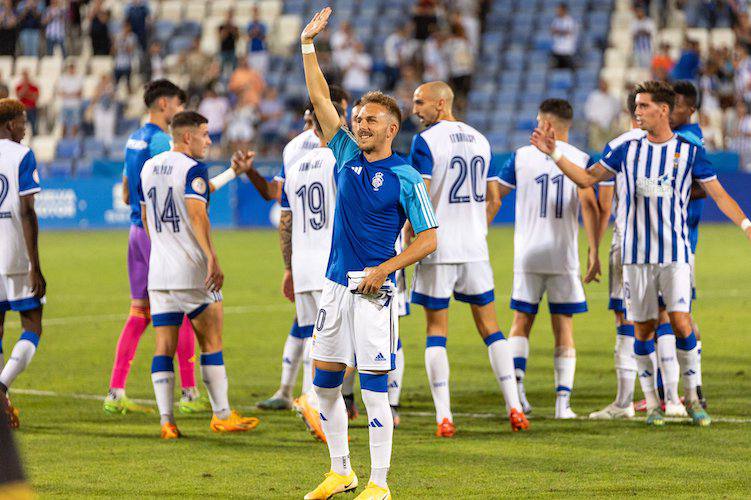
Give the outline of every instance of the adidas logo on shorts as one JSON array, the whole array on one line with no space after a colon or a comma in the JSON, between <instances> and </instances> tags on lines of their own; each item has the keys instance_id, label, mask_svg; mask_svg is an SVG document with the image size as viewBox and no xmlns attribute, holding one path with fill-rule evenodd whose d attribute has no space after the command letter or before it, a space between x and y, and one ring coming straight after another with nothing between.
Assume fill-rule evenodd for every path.
<instances>
[{"instance_id":1,"label":"adidas logo on shorts","mask_svg":"<svg viewBox=\"0 0 751 500\"><path fill-rule=\"evenodd\" d=\"M385 358L380 351L374 359L376 361L385 361Z\"/></svg>"}]
</instances>

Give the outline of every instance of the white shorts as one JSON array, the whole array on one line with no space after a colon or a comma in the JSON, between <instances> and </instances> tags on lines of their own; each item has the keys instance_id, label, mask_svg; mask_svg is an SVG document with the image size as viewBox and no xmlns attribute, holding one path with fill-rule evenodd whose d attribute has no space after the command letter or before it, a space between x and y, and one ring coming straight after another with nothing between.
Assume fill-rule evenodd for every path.
<instances>
[{"instance_id":1,"label":"white shorts","mask_svg":"<svg viewBox=\"0 0 751 500\"><path fill-rule=\"evenodd\" d=\"M583 287L580 277L576 273L560 274L548 274L524 272L515 272L510 307L514 310L531 314L537 314L540 301L547 291L549 309L551 314L574 314L587 312L587 305Z\"/></svg>"},{"instance_id":2,"label":"white shorts","mask_svg":"<svg viewBox=\"0 0 751 500\"><path fill-rule=\"evenodd\" d=\"M402 317L410 315L410 303L407 291L406 274L403 269L396 272L396 280L397 292L395 297L397 302L398 312L398 316Z\"/></svg>"},{"instance_id":3,"label":"white shorts","mask_svg":"<svg viewBox=\"0 0 751 500\"><path fill-rule=\"evenodd\" d=\"M687 263L672 263L668 264L627 264L623 266L624 296L627 312L627 319L639 322L658 319L659 305L658 297L660 293L668 312L690 312L691 302L691 266Z\"/></svg>"},{"instance_id":4,"label":"white shorts","mask_svg":"<svg viewBox=\"0 0 751 500\"><path fill-rule=\"evenodd\" d=\"M343 363L362 371L389 371L395 369L395 356L398 340L398 318L395 300L389 300L382 306L371 301L359 294L353 294L347 287L326 279L320 302L320 308L316 319L313 337L312 358L321 361Z\"/></svg>"},{"instance_id":5,"label":"white shorts","mask_svg":"<svg viewBox=\"0 0 751 500\"><path fill-rule=\"evenodd\" d=\"M305 292L295 293L295 302L297 322L300 327L305 327L314 325L319 308L319 304L321 296L321 290L314 290Z\"/></svg>"},{"instance_id":6,"label":"white shorts","mask_svg":"<svg viewBox=\"0 0 751 500\"><path fill-rule=\"evenodd\" d=\"M46 301L45 296L40 299L35 297L31 291L31 285L28 272L23 273L11 274L0 274L0 312L12 310L15 311L26 311L40 308Z\"/></svg>"},{"instance_id":7,"label":"white shorts","mask_svg":"<svg viewBox=\"0 0 751 500\"><path fill-rule=\"evenodd\" d=\"M623 274L622 255L620 241L614 240L610 247L609 258L609 273L608 277L609 283L609 305L607 309L624 313L625 311L623 292Z\"/></svg>"},{"instance_id":8,"label":"white shorts","mask_svg":"<svg viewBox=\"0 0 751 500\"><path fill-rule=\"evenodd\" d=\"M413 277L411 303L419 304L426 308L436 310L448 308L452 292L455 299L459 301L482 306L494 302L494 283L492 267L488 261L477 261L468 263L448 264L431 264L417 263Z\"/></svg>"},{"instance_id":9,"label":"white shorts","mask_svg":"<svg viewBox=\"0 0 751 500\"><path fill-rule=\"evenodd\" d=\"M692 300L696 300L697 296L696 287L696 277L695 268L696 264L695 259L695 254L691 253L689 257L689 262L691 269L691 289L692 287L691 296Z\"/></svg>"},{"instance_id":10,"label":"white shorts","mask_svg":"<svg viewBox=\"0 0 751 500\"><path fill-rule=\"evenodd\" d=\"M148 290L153 326L178 326L182 323L184 314L191 320L199 315L209 304L222 301L222 296L220 292L210 292L205 289L183 289L179 290Z\"/></svg>"}]
</instances>

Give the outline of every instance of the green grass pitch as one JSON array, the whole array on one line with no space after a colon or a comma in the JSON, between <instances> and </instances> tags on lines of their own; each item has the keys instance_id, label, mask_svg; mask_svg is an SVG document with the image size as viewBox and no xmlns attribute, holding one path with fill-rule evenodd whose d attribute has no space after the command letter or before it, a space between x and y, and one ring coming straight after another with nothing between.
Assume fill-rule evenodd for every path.
<instances>
[{"instance_id":1,"label":"green grass pitch","mask_svg":"<svg viewBox=\"0 0 751 500\"><path fill-rule=\"evenodd\" d=\"M281 264L276 233L269 231L217 231L215 239L225 275L225 353L233 405L263 420L259 429L245 435L216 435L208 430L208 416L176 417L187 438L176 442L160 442L158 417L135 415L113 417L103 413L100 400L71 397L75 394L105 396L115 344L129 305L125 261L127 232L115 232L44 232L41 236L42 261L48 282L47 322L38 354L13 388L52 392L43 396L19 392L13 398L21 410L22 428L16 433L33 487L44 497L123 497L300 498L320 481L329 464L325 446L312 440L293 413L257 412L250 407L273 392L278 386L280 353L295 310L280 295ZM395 498L616 497L635 495L693 497L748 497L751 491L751 363L749 333L751 294L751 248L736 227L708 226L702 228L698 259L699 301L694 309L704 337L704 385L711 414L719 421L706 430L675 422L662 429L647 428L643 422L553 421L552 339L547 311L541 313L532 337L526 393L535 409L530 433L513 434L500 414L502 398L489 366L486 348L475 331L467 306L452 304L449 349L453 409L458 431L452 440L435 439L432 403L424 369L424 316L418 306L401 325L406 359L402 426L396 430L390 484ZM575 319L578 360L572 407L582 417L612 401L615 388L612 354L615 331L607 306L606 275L603 282L586 287L591 312ZM497 309L505 332L511 322L508 302L512 279L513 229L494 228L489 238L496 283ZM153 399L149 370L153 347L152 328L141 341L127 386L130 397ZM364 485L370 472L366 421L362 416L350 426L352 462ZM8 314L5 344L7 354L20 331L16 314ZM608 249L601 250L604 269Z\"/></svg>"}]
</instances>

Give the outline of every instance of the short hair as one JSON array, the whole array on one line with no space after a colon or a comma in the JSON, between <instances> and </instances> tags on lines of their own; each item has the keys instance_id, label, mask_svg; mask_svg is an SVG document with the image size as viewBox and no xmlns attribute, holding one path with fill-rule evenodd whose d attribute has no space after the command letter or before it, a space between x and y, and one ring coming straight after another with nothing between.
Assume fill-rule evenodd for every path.
<instances>
[{"instance_id":1,"label":"short hair","mask_svg":"<svg viewBox=\"0 0 751 500\"><path fill-rule=\"evenodd\" d=\"M365 105L371 103L380 105L386 108L391 115L396 119L398 125L401 126L402 119L401 112L396 99L379 91L369 91L362 96L360 100L360 105Z\"/></svg>"},{"instance_id":2,"label":"short hair","mask_svg":"<svg viewBox=\"0 0 751 500\"><path fill-rule=\"evenodd\" d=\"M145 84L144 89L144 102L147 108L150 108L160 97L178 97L182 103L187 101L186 92L172 82L166 79L158 79Z\"/></svg>"},{"instance_id":3,"label":"short hair","mask_svg":"<svg viewBox=\"0 0 751 500\"><path fill-rule=\"evenodd\" d=\"M323 132L312 105L306 110L310 111L310 118L315 129L319 134L323 135ZM344 108L342 107L340 102L333 102L332 100L333 105L336 110L338 115L341 119L345 114Z\"/></svg>"},{"instance_id":4,"label":"short hair","mask_svg":"<svg viewBox=\"0 0 751 500\"><path fill-rule=\"evenodd\" d=\"M570 121L573 119L573 108L567 100L556 98L550 98L545 100L540 104L539 109L540 113L550 114L561 120Z\"/></svg>"},{"instance_id":5,"label":"short hair","mask_svg":"<svg viewBox=\"0 0 751 500\"><path fill-rule=\"evenodd\" d=\"M5 124L21 116L25 111L25 107L19 100L12 98L4 98L0 100L0 124Z\"/></svg>"},{"instance_id":6,"label":"short hair","mask_svg":"<svg viewBox=\"0 0 751 500\"><path fill-rule=\"evenodd\" d=\"M332 83L329 87L330 98L332 102L339 103L343 100L349 103L351 101L351 97L350 93L340 86Z\"/></svg>"},{"instance_id":7,"label":"short hair","mask_svg":"<svg viewBox=\"0 0 751 500\"><path fill-rule=\"evenodd\" d=\"M691 107L696 107L698 102L698 92L696 87L691 81L685 80L681 80L673 83L672 86L675 94L680 95L688 102Z\"/></svg>"},{"instance_id":8,"label":"short hair","mask_svg":"<svg viewBox=\"0 0 751 500\"><path fill-rule=\"evenodd\" d=\"M352 105L353 109L355 107L361 106L362 102L362 98L360 97L356 99Z\"/></svg>"},{"instance_id":9,"label":"short hair","mask_svg":"<svg viewBox=\"0 0 751 500\"><path fill-rule=\"evenodd\" d=\"M631 117L635 117L636 105L636 92L637 91L633 90L628 94L627 99L627 108Z\"/></svg>"},{"instance_id":10,"label":"short hair","mask_svg":"<svg viewBox=\"0 0 751 500\"><path fill-rule=\"evenodd\" d=\"M650 80L637 85L634 90L636 96L643 93L651 95L653 101L659 103L667 104L671 112L673 110L675 103L675 96L676 94L671 85L666 82Z\"/></svg>"},{"instance_id":11,"label":"short hair","mask_svg":"<svg viewBox=\"0 0 751 500\"><path fill-rule=\"evenodd\" d=\"M182 127L197 127L203 124L208 124L208 119L198 112L192 111L183 111L174 115L171 122L172 131Z\"/></svg>"}]
</instances>

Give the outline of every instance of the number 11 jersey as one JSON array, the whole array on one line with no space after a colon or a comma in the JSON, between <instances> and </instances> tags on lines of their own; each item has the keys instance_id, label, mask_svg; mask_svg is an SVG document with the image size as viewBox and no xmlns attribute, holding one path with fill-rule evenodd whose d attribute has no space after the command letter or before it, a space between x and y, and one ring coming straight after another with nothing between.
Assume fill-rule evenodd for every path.
<instances>
[{"instance_id":1,"label":"number 11 jersey","mask_svg":"<svg viewBox=\"0 0 751 500\"><path fill-rule=\"evenodd\" d=\"M142 169L139 193L142 210L146 210L148 229L151 245L148 284L148 290L166 290L205 289L205 281L208 269L208 261L195 236L186 206L186 198L196 199L208 204L210 191L207 167L201 162L179 152L168 151L159 154L146 161Z\"/></svg>"},{"instance_id":2,"label":"number 11 jersey","mask_svg":"<svg viewBox=\"0 0 751 500\"><path fill-rule=\"evenodd\" d=\"M283 169L283 185L281 202L282 210L292 211L292 269L295 292L299 293L323 289L332 240L332 234L336 201L336 186L334 175L336 160L332 151L327 147L318 147L304 154L301 158Z\"/></svg>"},{"instance_id":3,"label":"number 11 jersey","mask_svg":"<svg viewBox=\"0 0 751 500\"><path fill-rule=\"evenodd\" d=\"M579 201L577 186L563 174L552 159L532 145L518 148L500 170L500 183L516 190L514 245L514 272L553 274L579 273L578 234ZM583 169L587 167L589 156L568 143L556 140L557 148L568 159Z\"/></svg>"},{"instance_id":4,"label":"number 11 jersey","mask_svg":"<svg viewBox=\"0 0 751 500\"><path fill-rule=\"evenodd\" d=\"M474 128L462 122L441 120L414 136L411 148L411 164L424 178L430 180L430 196L437 218L440 222L438 229L438 246L436 252L422 260L423 263L436 264L464 263L488 260L486 206L485 202L487 182L497 178L497 173L491 166L491 150L488 140Z\"/></svg>"}]
</instances>

